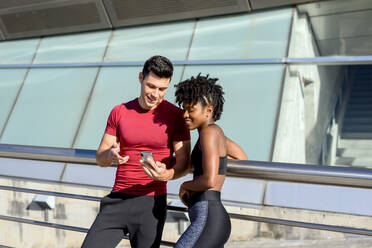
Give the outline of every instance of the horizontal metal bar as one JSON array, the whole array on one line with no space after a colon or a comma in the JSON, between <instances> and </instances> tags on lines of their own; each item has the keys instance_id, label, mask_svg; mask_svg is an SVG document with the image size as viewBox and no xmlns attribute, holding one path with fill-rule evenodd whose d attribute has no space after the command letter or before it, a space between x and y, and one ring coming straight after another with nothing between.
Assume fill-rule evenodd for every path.
<instances>
[{"instance_id":1,"label":"horizontal metal bar","mask_svg":"<svg viewBox=\"0 0 372 248\"><path fill-rule=\"evenodd\" d=\"M243 161L229 160L228 165L228 176L260 179L304 183L309 183L331 185L350 187L368 188L372 188L372 169L344 167L311 165L288 163L279 163L260 161ZM56 148L24 146L0 144L0 157L40 160L59 162L87 164L96 165L95 156L95 151L91 150Z\"/></svg>"},{"instance_id":2,"label":"horizontal metal bar","mask_svg":"<svg viewBox=\"0 0 372 248\"><path fill-rule=\"evenodd\" d=\"M300 64L307 65L311 64L318 65L339 65L372 64L372 56L324 56L322 57L298 58L266 58L244 59L229 59L207 60L175 60L171 62L175 65L249 65L258 65L287 64L289 65L294 64ZM130 61L126 62L89 62L67 63L44 63L22 64L1 64L0 69L29 68L52 68L97 67L115 67L138 66L143 66L144 61Z\"/></svg>"},{"instance_id":3,"label":"horizontal metal bar","mask_svg":"<svg viewBox=\"0 0 372 248\"><path fill-rule=\"evenodd\" d=\"M305 228L312 229L328 231L346 233L359 235L372 236L372 230L354 228L339 226L320 224L295 221L280 219L263 217L247 215L236 214L234 213L229 213L229 214L231 218L244 220L274 224L289 226Z\"/></svg>"},{"instance_id":4,"label":"horizontal metal bar","mask_svg":"<svg viewBox=\"0 0 372 248\"><path fill-rule=\"evenodd\" d=\"M94 196L82 195L66 193L53 191L48 191L44 190L34 189L23 188L11 186L0 185L0 190L6 190L20 192L34 194L44 195L48 195L60 197L64 197L74 199L90 201L94 201L99 202L102 198L103 197ZM174 211L187 212L187 208L186 207L168 206L167 205L167 209L170 210Z\"/></svg>"},{"instance_id":5,"label":"horizontal metal bar","mask_svg":"<svg viewBox=\"0 0 372 248\"><path fill-rule=\"evenodd\" d=\"M293 64L293 65L297 64L302 65L309 65L313 64L318 65L349 65L368 64L372 64L372 56L323 56L323 57L301 58L286 58L284 59L284 63L289 65Z\"/></svg>"},{"instance_id":6,"label":"horizontal metal bar","mask_svg":"<svg viewBox=\"0 0 372 248\"><path fill-rule=\"evenodd\" d=\"M90 196L66 193L51 191L40 190L24 188L9 186L0 185L0 190L6 190L19 192L36 194L45 195L49 195L53 196L69 198L83 200L96 201L100 201L101 199L101 197Z\"/></svg>"},{"instance_id":7,"label":"horizontal metal bar","mask_svg":"<svg viewBox=\"0 0 372 248\"><path fill-rule=\"evenodd\" d=\"M87 233L89 229L85 228L78 227L65 225L52 223L26 219L9 216L0 215L0 219L8 221L16 222L21 223L36 225L40 226L49 227L66 230Z\"/></svg>"},{"instance_id":8,"label":"horizontal metal bar","mask_svg":"<svg viewBox=\"0 0 372 248\"><path fill-rule=\"evenodd\" d=\"M0 144L0 157L15 158L20 159L37 160L55 162L75 163L92 165L96 165L95 155L97 151L93 150L78 149L58 148L35 146L12 145L10 144Z\"/></svg>"},{"instance_id":9,"label":"horizontal metal bar","mask_svg":"<svg viewBox=\"0 0 372 248\"><path fill-rule=\"evenodd\" d=\"M60 68L83 67L116 67L143 66L144 61L134 61L132 62L97 62L75 63L61 63L25 64L1 64L0 69L19 68ZM274 58L268 58L266 59L236 59L214 60L179 60L171 61L175 65L218 65L241 64L283 64L286 59Z\"/></svg>"},{"instance_id":10,"label":"horizontal metal bar","mask_svg":"<svg viewBox=\"0 0 372 248\"><path fill-rule=\"evenodd\" d=\"M229 160L229 163L227 171L229 176L241 177L268 180L292 182L317 184L339 186L365 188L372 188L372 169L344 167L300 164L288 163L279 163L259 161L243 161Z\"/></svg>"},{"instance_id":11,"label":"horizontal metal bar","mask_svg":"<svg viewBox=\"0 0 372 248\"><path fill-rule=\"evenodd\" d=\"M40 190L25 188L10 186L0 185L0 190L6 190L19 192L36 194L45 195L49 195L53 196L69 198L83 200L95 201L97 202L101 200L101 197L82 195L67 193L51 191ZM185 207L171 206L167 206L167 210L187 212L187 208Z\"/></svg>"},{"instance_id":12,"label":"horizontal metal bar","mask_svg":"<svg viewBox=\"0 0 372 248\"><path fill-rule=\"evenodd\" d=\"M71 231L74 231L86 233L90 230L89 229L80 227L66 225L53 223L40 221L27 219L8 216L0 215L0 219L4 220L9 221L20 223L35 225L40 226L53 228ZM172 247L176 244L175 243L167 241L161 241L161 245ZM129 239L129 235L124 235L124 239Z\"/></svg>"},{"instance_id":13,"label":"horizontal metal bar","mask_svg":"<svg viewBox=\"0 0 372 248\"><path fill-rule=\"evenodd\" d=\"M236 219L274 224L304 228L320 230L336 232L347 233L351 234L368 236L372 236L372 230L363 229L346 227L340 226L328 225L295 221L263 217L238 214L233 213L229 213L229 215L232 219ZM21 218L9 216L0 215L0 219L13 222L29 224L40 226L79 232L87 233L90 229L79 227L66 225L54 223L40 221ZM167 241L162 241L162 245L174 247L175 243ZM126 234L123 238L130 239Z\"/></svg>"}]
</instances>

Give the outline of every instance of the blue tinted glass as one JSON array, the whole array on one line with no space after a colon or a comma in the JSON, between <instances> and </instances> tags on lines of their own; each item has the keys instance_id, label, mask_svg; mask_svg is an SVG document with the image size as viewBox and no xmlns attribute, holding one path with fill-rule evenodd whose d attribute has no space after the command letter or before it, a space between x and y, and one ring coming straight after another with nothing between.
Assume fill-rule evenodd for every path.
<instances>
[{"instance_id":1,"label":"blue tinted glass","mask_svg":"<svg viewBox=\"0 0 372 248\"><path fill-rule=\"evenodd\" d=\"M0 133L10 113L10 112L17 95L26 73L26 69L0 69Z\"/></svg>"},{"instance_id":2,"label":"blue tinted glass","mask_svg":"<svg viewBox=\"0 0 372 248\"><path fill-rule=\"evenodd\" d=\"M60 147L71 147L79 122L81 118L93 83L97 72L97 68L72 68L70 69L32 69L29 74L10 118L8 124L0 141L2 143L43 146Z\"/></svg>"},{"instance_id":3,"label":"blue tinted glass","mask_svg":"<svg viewBox=\"0 0 372 248\"><path fill-rule=\"evenodd\" d=\"M40 39L28 39L26 40L8 41L4 41L0 42L0 64L12 64L27 63L31 63Z\"/></svg>"},{"instance_id":4,"label":"blue tinted glass","mask_svg":"<svg viewBox=\"0 0 372 248\"><path fill-rule=\"evenodd\" d=\"M183 22L171 23L143 26L119 29L115 31L106 56L105 61L144 61L154 55L162 55L167 57L171 60L185 60L192 35L194 25L194 21L187 21Z\"/></svg>"},{"instance_id":5,"label":"blue tinted glass","mask_svg":"<svg viewBox=\"0 0 372 248\"><path fill-rule=\"evenodd\" d=\"M187 66L185 73L184 79L195 76L201 71L203 75L208 74L212 77L217 77L224 90L225 104L221 119L217 122L223 129L226 136L230 138L241 146L251 160L269 160L271 155L271 148L273 137L277 111L280 98L281 81L283 70L282 65L253 65L249 66L245 65L227 66Z\"/></svg>"},{"instance_id":6,"label":"blue tinted glass","mask_svg":"<svg viewBox=\"0 0 372 248\"><path fill-rule=\"evenodd\" d=\"M140 95L140 85L138 77L141 70L142 72L142 66L140 67L108 68L102 68L99 76L88 107L75 143L74 148L93 149L97 149L98 147L106 126L107 119L113 107L119 104L132 100ZM174 82L179 81L182 67L176 67L174 69L174 75L171 83L168 89L172 90ZM165 98L166 99L174 97L174 93L171 94L167 91Z\"/></svg>"},{"instance_id":7,"label":"blue tinted glass","mask_svg":"<svg viewBox=\"0 0 372 248\"><path fill-rule=\"evenodd\" d=\"M291 9L279 9L276 10L225 17L221 17L205 19L198 22L189 57L190 60L205 59L236 59L259 58L279 58L285 56L288 38L291 16Z\"/></svg>"},{"instance_id":8,"label":"blue tinted glass","mask_svg":"<svg viewBox=\"0 0 372 248\"><path fill-rule=\"evenodd\" d=\"M99 32L95 32L58 36L47 37L42 40L35 59L34 63L54 63L77 62L98 62L102 61L104 54L111 32L112 31L103 31Z\"/></svg>"}]
</instances>

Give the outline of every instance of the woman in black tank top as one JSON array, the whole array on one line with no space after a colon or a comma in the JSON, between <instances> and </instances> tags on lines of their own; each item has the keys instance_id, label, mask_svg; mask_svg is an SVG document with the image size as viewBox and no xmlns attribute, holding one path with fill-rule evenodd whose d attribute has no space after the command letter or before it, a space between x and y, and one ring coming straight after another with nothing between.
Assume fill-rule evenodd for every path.
<instances>
[{"instance_id":1,"label":"woman in black tank top","mask_svg":"<svg viewBox=\"0 0 372 248\"><path fill-rule=\"evenodd\" d=\"M222 87L216 84L217 79L206 76L201 76L200 73L197 77L193 77L176 85L176 101L184 110L184 118L187 126L190 130L197 129L199 134L199 138L191 154L191 163L193 170L193 180L184 182L180 188L180 198L188 208L191 224L176 243L176 248L192 248L190 247L216 248L223 247L230 235L231 229L230 219L221 201L220 194L225 178L227 166L227 147L225 135L220 127L214 123L220 119L223 108L224 100Z\"/></svg>"}]
</instances>

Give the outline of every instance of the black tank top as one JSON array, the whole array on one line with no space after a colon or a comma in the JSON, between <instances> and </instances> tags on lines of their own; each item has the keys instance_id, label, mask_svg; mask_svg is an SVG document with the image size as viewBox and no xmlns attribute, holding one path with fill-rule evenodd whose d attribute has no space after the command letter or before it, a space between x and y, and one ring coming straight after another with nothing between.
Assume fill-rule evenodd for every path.
<instances>
[{"instance_id":1,"label":"black tank top","mask_svg":"<svg viewBox=\"0 0 372 248\"><path fill-rule=\"evenodd\" d=\"M195 145L191 154L191 163L193 167L193 175L194 177L198 176L203 175L202 160L202 152L200 148L199 147L199 142L200 144L199 138L197 142ZM226 175L227 169L227 155L223 157L220 157L219 161L219 165L218 174L221 175Z\"/></svg>"}]
</instances>

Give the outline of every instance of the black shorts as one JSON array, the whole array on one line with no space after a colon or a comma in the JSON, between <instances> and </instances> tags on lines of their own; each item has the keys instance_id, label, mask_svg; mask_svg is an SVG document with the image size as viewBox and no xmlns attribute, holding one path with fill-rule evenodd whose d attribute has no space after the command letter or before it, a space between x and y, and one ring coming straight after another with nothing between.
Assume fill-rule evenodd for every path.
<instances>
[{"instance_id":1,"label":"black shorts","mask_svg":"<svg viewBox=\"0 0 372 248\"><path fill-rule=\"evenodd\" d=\"M129 234L130 243L132 247L141 248L159 248L163 229L166 218L166 195L142 196L130 195L113 191L110 194L102 198L99 212L86 237L82 245L85 248L114 248L124 237L124 235Z\"/></svg>"}]
</instances>

